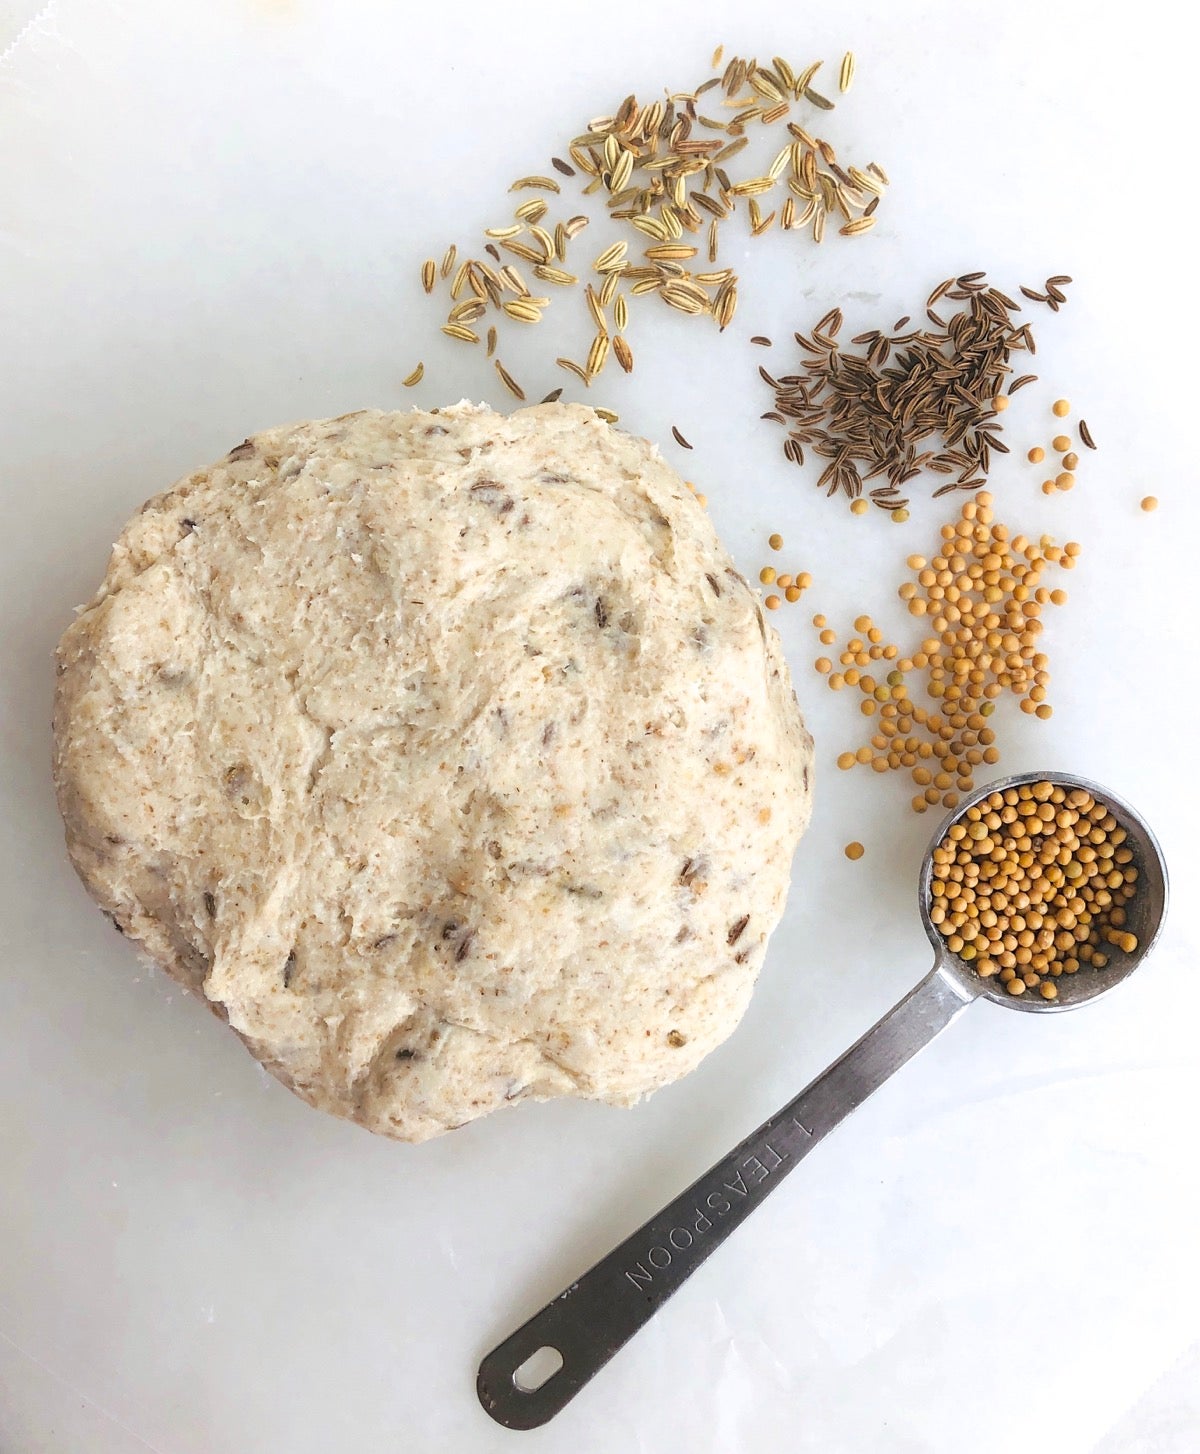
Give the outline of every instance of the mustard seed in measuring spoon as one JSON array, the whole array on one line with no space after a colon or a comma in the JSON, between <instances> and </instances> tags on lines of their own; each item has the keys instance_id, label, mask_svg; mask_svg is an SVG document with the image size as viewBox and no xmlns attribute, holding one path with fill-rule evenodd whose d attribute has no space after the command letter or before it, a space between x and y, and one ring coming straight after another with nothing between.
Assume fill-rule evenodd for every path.
<instances>
[{"instance_id":1,"label":"mustard seed in measuring spoon","mask_svg":"<svg viewBox=\"0 0 1200 1454\"><path fill-rule=\"evenodd\" d=\"M1133 809L1093 782L1059 773L1038 772L1002 779L969 795L943 822L926 851L919 879L920 915L936 953L934 967L918 985L810 1085L669 1204L484 1358L476 1384L483 1409L507 1428L542 1426L566 1405L819 1141L978 998L1030 1012L1057 1012L1085 1004L1112 989L1134 970L1157 941L1167 907L1167 874L1158 841Z\"/></svg>"}]
</instances>

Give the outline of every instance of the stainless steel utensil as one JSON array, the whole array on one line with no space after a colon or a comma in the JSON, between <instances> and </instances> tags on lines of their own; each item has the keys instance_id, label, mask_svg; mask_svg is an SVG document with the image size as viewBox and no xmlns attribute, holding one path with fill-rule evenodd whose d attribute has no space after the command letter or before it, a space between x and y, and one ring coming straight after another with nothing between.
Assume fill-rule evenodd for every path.
<instances>
[{"instance_id":1,"label":"stainless steel utensil","mask_svg":"<svg viewBox=\"0 0 1200 1454\"><path fill-rule=\"evenodd\" d=\"M1090 1002L1122 982L1150 951L1159 935L1167 904L1167 876L1160 845L1138 814L1104 787L1063 773L1037 772L997 780L971 794L941 822L926 851L918 884L922 921L935 950L934 967L920 983L810 1085L668 1205L483 1358L476 1386L483 1408L501 1424L518 1430L541 1426L561 1410L825 1135L978 998L1025 1012L1056 1013ZM1082 788L1107 805L1128 834L1139 876L1137 894L1127 907L1127 927L1137 936L1138 948L1130 955L1113 949L1106 967L1057 978L1058 996L1012 995L993 979L984 979L950 952L929 917L932 853L950 823L992 792L1046 779L1069 789Z\"/></svg>"}]
</instances>

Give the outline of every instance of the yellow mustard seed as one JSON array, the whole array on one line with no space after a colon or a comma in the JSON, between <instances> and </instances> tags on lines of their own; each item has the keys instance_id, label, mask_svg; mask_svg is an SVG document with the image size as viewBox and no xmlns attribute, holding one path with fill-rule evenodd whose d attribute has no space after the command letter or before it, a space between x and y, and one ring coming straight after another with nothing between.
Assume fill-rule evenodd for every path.
<instances>
[{"instance_id":1,"label":"yellow mustard seed","mask_svg":"<svg viewBox=\"0 0 1200 1454\"><path fill-rule=\"evenodd\" d=\"M1136 893L1137 875L1124 833L1113 814L1086 791L1042 780L987 795L951 824L934 851L935 877L931 886L931 918L951 949L986 974L983 962L1016 994L1077 971L1082 963L1101 969L1107 962L1104 943L1132 953L1138 942L1124 927L1123 899ZM1129 853L1125 868L1097 876L1096 862L1115 864L1121 852ZM1084 843L1077 828L1080 822L1093 825ZM974 956L960 953L965 945L974 948ZM1109 885L1098 891L1092 882Z\"/></svg>"},{"instance_id":2,"label":"yellow mustard seed","mask_svg":"<svg viewBox=\"0 0 1200 1454\"><path fill-rule=\"evenodd\" d=\"M768 566L761 569L759 575L760 582L765 585L770 585L776 583L776 572L774 568Z\"/></svg>"},{"instance_id":3,"label":"yellow mustard seed","mask_svg":"<svg viewBox=\"0 0 1200 1454\"><path fill-rule=\"evenodd\" d=\"M1070 403L1065 399L1059 399L1053 403L1052 408L1053 414L1058 417L1064 417L1068 415L1070 411Z\"/></svg>"},{"instance_id":4,"label":"yellow mustard seed","mask_svg":"<svg viewBox=\"0 0 1200 1454\"><path fill-rule=\"evenodd\" d=\"M1045 450L1039 446L1034 446L1028 452L1027 458L1030 463L1039 463L1043 461L1045 457Z\"/></svg>"},{"instance_id":5,"label":"yellow mustard seed","mask_svg":"<svg viewBox=\"0 0 1200 1454\"><path fill-rule=\"evenodd\" d=\"M768 610L778 610L781 604L781 600L779 596L775 594L769 594L765 599L764 604Z\"/></svg>"},{"instance_id":6,"label":"yellow mustard seed","mask_svg":"<svg viewBox=\"0 0 1200 1454\"><path fill-rule=\"evenodd\" d=\"M1075 481L1075 475L1067 470L1058 474L1054 480L1055 489L1065 492L1069 491L1074 487Z\"/></svg>"},{"instance_id":7,"label":"yellow mustard seed","mask_svg":"<svg viewBox=\"0 0 1200 1454\"><path fill-rule=\"evenodd\" d=\"M851 513L857 516L865 515L869 508L868 501L860 497L852 501L849 508Z\"/></svg>"},{"instance_id":8,"label":"yellow mustard seed","mask_svg":"<svg viewBox=\"0 0 1200 1454\"><path fill-rule=\"evenodd\" d=\"M1072 445L1072 441L1068 436L1060 434L1054 437L1052 441L1052 448L1058 453L1063 454L1069 451Z\"/></svg>"},{"instance_id":9,"label":"yellow mustard seed","mask_svg":"<svg viewBox=\"0 0 1200 1454\"><path fill-rule=\"evenodd\" d=\"M1153 496L1146 496L1141 500L1140 505L1141 510L1145 512L1152 512L1158 508L1158 499Z\"/></svg>"},{"instance_id":10,"label":"yellow mustard seed","mask_svg":"<svg viewBox=\"0 0 1200 1454\"><path fill-rule=\"evenodd\" d=\"M956 808L960 794L973 793L975 771L1000 761L994 733L986 725L1000 696L1011 691L1026 714L1047 716L1047 657L1039 650L1043 608L1054 602L1051 591L1040 583L1047 566L1074 567L1079 546L1056 547L1048 536L1035 543L994 520L991 497L985 492L961 506L959 519L940 527L941 544L934 556L914 555L906 560L916 579L903 582L898 592L913 616L928 617L928 635L912 655L901 657L899 646L883 643L882 631L864 615L853 620L856 633L841 651L841 685L858 686L867 700L858 704L876 730L867 758L875 772L903 769L913 774L921 805ZM903 671L887 671L882 683L868 673L876 660L895 661ZM908 694L919 689L933 700L933 709L918 706ZM910 687L902 672L922 673Z\"/></svg>"},{"instance_id":11,"label":"yellow mustard seed","mask_svg":"<svg viewBox=\"0 0 1200 1454\"><path fill-rule=\"evenodd\" d=\"M837 765L839 769L846 770L851 768L855 765L856 759L854 753L850 752L844 752L837 757Z\"/></svg>"},{"instance_id":12,"label":"yellow mustard seed","mask_svg":"<svg viewBox=\"0 0 1200 1454\"><path fill-rule=\"evenodd\" d=\"M792 584L792 575L785 573L777 576L774 583L782 589L785 589Z\"/></svg>"},{"instance_id":13,"label":"yellow mustard seed","mask_svg":"<svg viewBox=\"0 0 1200 1454\"><path fill-rule=\"evenodd\" d=\"M862 858L865 851L864 847L860 842L852 841L846 845L844 851L847 858L855 861Z\"/></svg>"},{"instance_id":14,"label":"yellow mustard seed","mask_svg":"<svg viewBox=\"0 0 1200 1454\"><path fill-rule=\"evenodd\" d=\"M802 594L801 588L793 584L789 586L785 589L785 597L788 602L793 603L799 600Z\"/></svg>"},{"instance_id":15,"label":"yellow mustard seed","mask_svg":"<svg viewBox=\"0 0 1200 1454\"><path fill-rule=\"evenodd\" d=\"M772 533L768 539L768 544L771 549L778 551L782 549L784 544L783 537L777 533Z\"/></svg>"},{"instance_id":16,"label":"yellow mustard seed","mask_svg":"<svg viewBox=\"0 0 1200 1454\"><path fill-rule=\"evenodd\" d=\"M1079 463L1079 457L1077 453L1073 451L1069 451L1063 457L1061 462L1065 470L1074 471Z\"/></svg>"}]
</instances>

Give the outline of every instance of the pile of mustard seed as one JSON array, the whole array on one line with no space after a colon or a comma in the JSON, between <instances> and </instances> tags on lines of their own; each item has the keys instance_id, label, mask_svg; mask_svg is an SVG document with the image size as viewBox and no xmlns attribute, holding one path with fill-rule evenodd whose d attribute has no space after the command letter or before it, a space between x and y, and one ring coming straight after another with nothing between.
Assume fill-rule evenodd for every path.
<instances>
[{"instance_id":1,"label":"pile of mustard seed","mask_svg":"<svg viewBox=\"0 0 1200 1454\"><path fill-rule=\"evenodd\" d=\"M1138 877L1127 835L1110 809L1083 788L1071 789L1043 780L995 791L963 812L933 851L930 917L950 951L986 978L997 976L1013 996L1035 989L1046 999L1057 999L1056 978L1083 968L1103 969L1113 948L1127 954L1137 950L1138 940L1127 928L1127 904L1135 895Z\"/></svg>"}]
</instances>

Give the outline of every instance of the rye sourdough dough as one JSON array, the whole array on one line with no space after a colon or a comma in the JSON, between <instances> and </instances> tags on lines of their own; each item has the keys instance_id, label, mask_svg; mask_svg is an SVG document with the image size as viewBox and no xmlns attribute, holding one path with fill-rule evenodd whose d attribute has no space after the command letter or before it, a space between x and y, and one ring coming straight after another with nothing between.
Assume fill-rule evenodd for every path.
<instances>
[{"instance_id":1,"label":"rye sourdough dough","mask_svg":"<svg viewBox=\"0 0 1200 1454\"><path fill-rule=\"evenodd\" d=\"M437 412L366 412L264 432L148 503L121 534L101 589L62 637L55 719L57 785L72 861L98 904L169 973L204 996L271 1072L311 1104L400 1139L423 1140L517 1099L578 1095L625 1105L688 1072L738 1024L784 902L792 853L808 817L811 749L775 635L694 497L648 443L616 431L583 406L543 405L506 417L463 403Z\"/></svg>"}]
</instances>

